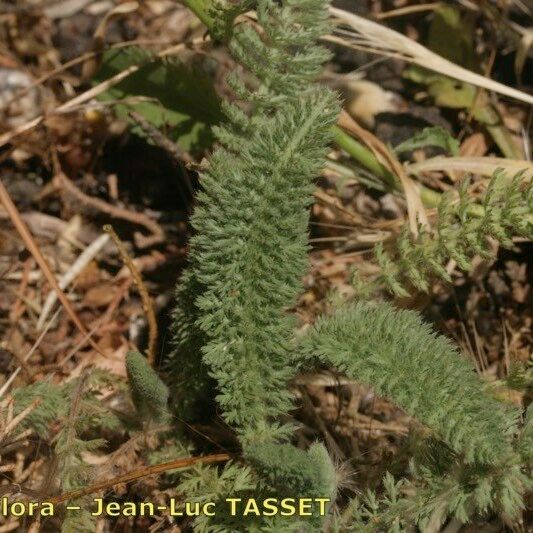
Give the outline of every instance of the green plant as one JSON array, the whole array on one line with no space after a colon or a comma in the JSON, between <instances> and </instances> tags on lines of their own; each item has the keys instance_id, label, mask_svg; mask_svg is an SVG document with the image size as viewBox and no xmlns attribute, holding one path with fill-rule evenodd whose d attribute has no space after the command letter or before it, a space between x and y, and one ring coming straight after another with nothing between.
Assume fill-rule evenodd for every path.
<instances>
[{"instance_id":1,"label":"green plant","mask_svg":"<svg viewBox=\"0 0 533 533\"><path fill-rule=\"evenodd\" d=\"M487 394L468 361L462 357L447 339L434 333L415 312L395 309L387 303L362 302L339 309L333 316L320 318L312 329L301 338L298 354L306 362L317 360L373 387L378 393L390 399L433 431L431 439L423 448L424 452L414 464L415 497L402 499L395 507L394 519L410 516L413 521L422 523L439 511L441 522L449 514L466 522L472 515L496 508L504 517L516 516L523 506L521 496L530 485L530 480L521 469L525 463L519 451L524 445L517 444L528 438L528 429L524 429L523 436L518 438L518 411ZM431 450L438 452L439 461ZM401 514L396 507L401 506Z\"/></svg>"},{"instance_id":2,"label":"green plant","mask_svg":"<svg viewBox=\"0 0 533 533\"><path fill-rule=\"evenodd\" d=\"M257 78L251 91L234 75L229 80L239 100L247 101L253 109L249 117L237 104L223 103L229 122L215 132L222 145L212 155L192 221L196 233L190 244L189 268L179 283L174 318L175 349L167 364L177 400L173 408L188 420L197 419L212 390L224 420L236 431L243 448L243 457L252 468L256 491L269 490L279 495L291 490L307 496L321 490L332 495L336 492L332 465L321 471L311 449L309 455L286 444L293 428L285 422L292 405L287 383L297 370L326 364L374 387L428 427L438 448L445 451L438 477L433 463L422 453L413 464L413 494L398 494L385 500L380 528L398 528L400 522L425 524L429 519L442 523L449 514L463 520L494 509L506 517L516 516L523 506L521 496L529 483L516 447L518 412L493 398L468 363L445 338L436 335L416 313L398 310L379 302L347 305L329 317L319 319L310 332L296 337L294 320L285 311L295 303L306 261L307 208L311 199L311 180L320 166L338 106L332 94L311 84L328 54L312 43L325 31L326 12L322 0L287 0L279 6L268 0L259 0L256 13L261 31L247 24L234 27L229 47L236 58ZM469 245L477 252L486 251L485 237L496 235L506 243L511 229L526 230L518 218L524 207L519 177L502 194L495 179L485 197L484 215L474 222L469 216L470 201L464 193L456 210L446 198L441 207L440 240L414 244L405 237L399 245L410 281L425 287L426 269L444 273L440 264L445 252L459 259ZM212 527L224 530L227 525L213 523ZM414 259L419 273L409 266Z\"/></svg>"},{"instance_id":3,"label":"green plant","mask_svg":"<svg viewBox=\"0 0 533 533\"><path fill-rule=\"evenodd\" d=\"M165 383L139 352L129 352L126 361L130 391L141 423L119 421L97 397L106 380L100 372L61 385L45 382L15 390L15 414L20 413L38 397L43 399L23 420L19 429L31 428L42 437L49 434L52 423L62 421L55 445L63 491L78 488L92 479L83 455L104 445L92 435L96 429L119 426L133 432L153 427L148 422L178 423L164 434L165 441L157 451L147 451L148 460L157 461L191 452L194 446L186 441L182 425L211 417L215 408L238 439L241 455L222 467L200 465L168 474L164 481L176 494L196 503L214 502L219 513L194 518L196 531L295 531L328 529L342 531L397 531L440 527L449 516L465 523L486 513L497 513L510 524L524 507L523 495L531 486L532 409L521 426L519 410L497 399L449 340L437 334L413 311L400 310L385 302L346 302L302 333L288 310L296 303L306 268L307 232L314 177L319 173L332 133L339 107L335 94L313 83L330 54L315 42L328 29L326 0L257 0L257 23L233 25L233 16L242 9L242 4L225 11L199 0L187 0L216 38L226 43L233 55L254 77L247 86L237 74L229 77L237 102L222 102L227 124L213 129L220 144L211 157L209 168L201 177L201 189L192 222L195 232L191 242L188 268L178 283L172 329L174 347L165 364ZM304 451L291 443L295 428L290 419L293 402L289 384L295 373L326 366L368 385L397 404L418 422L421 435L413 446L409 477L397 480L387 473L382 487L352 499L340 513L334 502L339 490L339 474L325 446L316 442ZM524 187L519 176L504 186L500 175L489 186L482 205L474 206L463 186L457 206L446 197L441 205L436 237L422 230L417 240L403 233L395 256L377 248L382 278L397 294L406 294L406 283L425 290L430 275L447 275L441 264L450 256L466 269L473 253L488 254L487 236L509 245L511 236L531 232L531 185ZM329 517L231 516L223 506L225 498L281 498L286 496L330 499ZM64 530L90 531L93 526L86 509L63 523ZM450 140L431 132L433 141L455 149Z\"/></svg>"},{"instance_id":4,"label":"green plant","mask_svg":"<svg viewBox=\"0 0 533 533\"><path fill-rule=\"evenodd\" d=\"M142 419L160 421L165 419L168 415L167 407L169 394L168 388L161 380L158 375L149 364L144 356L138 352L131 351L127 354L126 361L126 368L133 400L137 410Z\"/></svg>"},{"instance_id":5,"label":"green plant","mask_svg":"<svg viewBox=\"0 0 533 533\"><path fill-rule=\"evenodd\" d=\"M413 237L406 225L390 254L381 243L376 248L375 257L381 269L378 284L386 286L398 296L408 296L410 286L423 291L428 291L431 277L438 277L450 282L452 278L444 266L445 261L452 258L461 269L469 271L475 254L487 259L494 255L491 240L505 247L513 247L512 236L533 238L533 180L525 181L521 172L511 180L502 172L497 172L490 182L481 202L482 212L478 213L479 204L475 203L468 192L469 180L464 180L459 190L459 201L454 203L452 194L444 194L438 206L438 214L435 232L421 227L417 236Z\"/></svg>"},{"instance_id":6,"label":"green plant","mask_svg":"<svg viewBox=\"0 0 533 533\"><path fill-rule=\"evenodd\" d=\"M92 469L84 460L81 454L95 451L101 448L106 442L102 439L83 440L79 435L83 428L82 417L87 414L87 407L83 399L88 378L88 374L84 374L77 382L70 395L70 409L66 420L57 436L55 448L59 461L59 467L61 474L61 489L67 491L81 488L90 482ZM62 532L67 533L79 531L89 531L95 527L95 518L89 513L90 498L85 497L75 501L81 508L72 512L67 513L62 524Z\"/></svg>"},{"instance_id":7,"label":"green plant","mask_svg":"<svg viewBox=\"0 0 533 533\"><path fill-rule=\"evenodd\" d=\"M254 446L244 451L244 455L259 475L264 480L280 494L291 496L295 494L305 494L310 497L324 497L334 501L336 490L335 470L325 447L319 443L313 444L307 452L287 444L278 444L267 443Z\"/></svg>"},{"instance_id":8,"label":"green plant","mask_svg":"<svg viewBox=\"0 0 533 533\"><path fill-rule=\"evenodd\" d=\"M326 31L327 13L319 0L305 0L301 2L289 2L281 9L269 1L258 4L258 20L265 32L262 37L249 25L236 28L230 47L233 53L258 79L260 86L251 93L235 75L230 80L239 97L253 103L254 111L250 119L236 104L224 104L230 123L215 132L224 145L213 154L209 169L202 179L202 188L192 222L197 234L191 240L189 269L179 286L174 316L175 354L169 364L181 377L175 385L177 393L191 403L195 397L204 403L209 387L208 374L217 381L219 402L227 422L237 428L244 442L273 440L291 431L275 419L290 408L289 395L284 385L292 373L286 363L295 321L283 310L293 303L300 289L306 262L308 207L311 201L312 178L319 169L326 150L330 127L334 122L338 108L332 93L310 83L319 73L328 52L312 43ZM204 378L198 376L198 369L203 367Z\"/></svg>"},{"instance_id":9,"label":"green plant","mask_svg":"<svg viewBox=\"0 0 533 533\"><path fill-rule=\"evenodd\" d=\"M43 381L13 390L14 408L15 414L19 414L37 399L41 400L17 428L19 431L32 430L41 438L51 438L51 424L56 423L58 431L51 441L55 444L53 448L57 461L60 487L63 492L85 487L92 479L93 469L84 459L85 454L101 450L107 444L104 439L91 437L103 430L115 430L122 425L117 416L104 404L99 399L100 392L111 384L115 385L113 378L97 369L67 383L55 384L50 381ZM90 513L91 497L84 497L71 502L73 506L80 506L80 509L66 513L60 529L64 533L76 532L81 533L94 531L95 519Z\"/></svg>"}]
</instances>

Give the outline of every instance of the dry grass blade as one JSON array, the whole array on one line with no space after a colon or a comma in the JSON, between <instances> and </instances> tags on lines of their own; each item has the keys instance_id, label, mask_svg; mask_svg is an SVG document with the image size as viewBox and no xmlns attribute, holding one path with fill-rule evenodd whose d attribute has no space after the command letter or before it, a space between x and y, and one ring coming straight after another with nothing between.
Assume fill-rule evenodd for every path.
<instances>
[{"instance_id":1,"label":"dry grass blade","mask_svg":"<svg viewBox=\"0 0 533 533\"><path fill-rule=\"evenodd\" d=\"M369 20L341 9L331 7L330 12L336 19L338 24L348 26L350 31L342 30L343 37L335 36L325 38L345 46L365 50L390 57L398 57L412 63L450 77L533 105L533 96L505 85L461 67L429 50L420 44L391 29Z\"/></svg>"},{"instance_id":2,"label":"dry grass blade","mask_svg":"<svg viewBox=\"0 0 533 533\"><path fill-rule=\"evenodd\" d=\"M315 199L335 210L350 218L355 224L363 225L364 223L363 217L360 215L343 206L341 201L337 198L330 195L321 189L314 191Z\"/></svg>"},{"instance_id":3,"label":"dry grass blade","mask_svg":"<svg viewBox=\"0 0 533 533\"><path fill-rule=\"evenodd\" d=\"M39 86L45 82L56 77L72 67L90 60L101 54L101 52L92 50L76 57L50 70L34 80L28 85L23 87L14 94L3 106L8 109L13 103L27 94L32 89ZM156 39L135 39L133 40L120 42L109 45L106 49L111 50L120 49L138 46L168 45L171 41Z\"/></svg>"},{"instance_id":4,"label":"dry grass blade","mask_svg":"<svg viewBox=\"0 0 533 533\"><path fill-rule=\"evenodd\" d=\"M91 339L94 334L105 322L102 316L96 323L87 334L83 336L83 338L79 340L79 342L75 344L73 348L68 352L60 362L59 365L62 366L68 361L80 350L85 346L87 342L91 342Z\"/></svg>"},{"instance_id":5,"label":"dry grass blade","mask_svg":"<svg viewBox=\"0 0 533 533\"><path fill-rule=\"evenodd\" d=\"M36 398L21 412L16 416L10 420L2 430L0 436L0 441L3 441L7 435L31 413L42 401L42 398Z\"/></svg>"},{"instance_id":6,"label":"dry grass blade","mask_svg":"<svg viewBox=\"0 0 533 533\"><path fill-rule=\"evenodd\" d=\"M54 109L49 112L49 115L75 110L78 106L89 101L120 82L127 77L140 69L144 63L131 66L108 79L98 84ZM33 129L41 124L45 120L45 115L40 115L35 118L16 127L0 136L0 147L10 142L18 136ZM196 39L191 42L174 45L158 53L155 57L160 58L166 57L183 51L206 40L202 38Z\"/></svg>"},{"instance_id":7,"label":"dry grass blade","mask_svg":"<svg viewBox=\"0 0 533 533\"><path fill-rule=\"evenodd\" d=\"M110 224L106 224L103 229L112 239L118 248L123 261L128 268L132 276L141 297L143 308L147 318L149 329L149 339L147 351L147 360L152 367L155 360L155 353L158 335L157 322L153 306L152 300L144 283L141 275L127 251L123 243Z\"/></svg>"},{"instance_id":8,"label":"dry grass blade","mask_svg":"<svg viewBox=\"0 0 533 533\"><path fill-rule=\"evenodd\" d=\"M87 335L87 330L81 322L68 299L58 284L47 262L33 238L29 230L23 221L18 211L1 180L0 181L0 201L4 206L13 224L30 252L41 269L44 275L54 290L57 294L58 298L73 322L83 335ZM100 351L94 342L91 340L91 344L100 354Z\"/></svg>"},{"instance_id":9,"label":"dry grass blade","mask_svg":"<svg viewBox=\"0 0 533 533\"><path fill-rule=\"evenodd\" d=\"M100 482L76 491L69 492L45 500L55 505L91 494L118 484L131 482L141 478L171 470L181 468L192 466L196 464L208 464L224 462L230 459L230 454L216 454L207 456L182 458L132 471L112 479Z\"/></svg>"},{"instance_id":10,"label":"dry grass blade","mask_svg":"<svg viewBox=\"0 0 533 533\"><path fill-rule=\"evenodd\" d=\"M32 347L24 357L22 361L26 363L32 355L39 346L48 331L58 316L62 308L60 306L48 322L48 323L35 342ZM13 372L10 376L5 382L0 389L0 398L2 398L6 391L7 391L11 384L20 372L23 366L18 366Z\"/></svg>"},{"instance_id":11,"label":"dry grass blade","mask_svg":"<svg viewBox=\"0 0 533 533\"><path fill-rule=\"evenodd\" d=\"M83 192L75 185L73 181L62 172L58 172L54 178L54 181L58 189L74 198L83 204L91 208L104 213L114 218L119 218L142 226L152 233L146 237L140 233L134 233L135 242L138 247L143 248L158 244L164 241L165 237L164 231L157 223L144 213L136 212L110 204L99 198L89 196Z\"/></svg>"},{"instance_id":12,"label":"dry grass blade","mask_svg":"<svg viewBox=\"0 0 533 533\"><path fill-rule=\"evenodd\" d=\"M524 172L524 178L533 178L533 164L525 160L517 160L493 157L436 157L427 160L407 165L405 169L408 174L415 175L425 172L442 171L463 171L490 177L498 170L502 169L509 175L515 175L520 172Z\"/></svg>"},{"instance_id":13,"label":"dry grass blade","mask_svg":"<svg viewBox=\"0 0 533 533\"><path fill-rule=\"evenodd\" d=\"M65 274L61 278L58 283L63 290L76 278L87 265L99 252L109 240L109 235L101 235L90 244L80 255ZM37 326L37 330L41 330L50 312L56 301L58 295L52 291L47 297L38 320Z\"/></svg>"},{"instance_id":14,"label":"dry grass blade","mask_svg":"<svg viewBox=\"0 0 533 533\"><path fill-rule=\"evenodd\" d=\"M363 128L347 113L343 109L339 118L338 125L356 135L362 142L366 144L376 157L384 162L392 173L398 177L403 187L407 204L410 228L412 233L416 236L417 232L418 221L427 226L427 217L419 194L415 185L407 175L403 167L396 158L380 140L371 133Z\"/></svg>"},{"instance_id":15,"label":"dry grass blade","mask_svg":"<svg viewBox=\"0 0 533 533\"><path fill-rule=\"evenodd\" d=\"M91 48L95 51L100 52L100 54L85 62L82 68L82 80L88 80L94 75L98 68L102 57L102 53L105 47L105 38L106 32L110 23L123 15L131 13L135 11L139 8L138 2L134 1L126 2L113 7L108 11L98 25L94 33Z\"/></svg>"},{"instance_id":16,"label":"dry grass blade","mask_svg":"<svg viewBox=\"0 0 533 533\"><path fill-rule=\"evenodd\" d=\"M375 14L374 17L379 20L398 17L426 11L431 11L439 8L443 4L440 2L434 2L418 5L406 6Z\"/></svg>"}]
</instances>

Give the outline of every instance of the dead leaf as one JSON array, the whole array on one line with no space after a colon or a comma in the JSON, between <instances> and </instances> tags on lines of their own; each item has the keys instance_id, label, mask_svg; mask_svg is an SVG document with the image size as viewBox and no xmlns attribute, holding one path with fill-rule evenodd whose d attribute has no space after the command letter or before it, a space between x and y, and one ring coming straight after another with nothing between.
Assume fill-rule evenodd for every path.
<instances>
[{"instance_id":1,"label":"dead leaf","mask_svg":"<svg viewBox=\"0 0 533 533\"><path fill-rule=\"evenodd\" d=\"M483 156L487 153L488 147L486 138L484 134L480 132L477 132L467 137L462 143L460 147L459 154L462 157L479 157Z\"/></svg>"},{"instance_id":2,"label":"dead leaf","mask_svg":"<svg viewBox=\"0 0 533 533\"><path fill-rule=\"evenodd\" d=\"M91 288L86 292L82 301L82 306L95 309L107 306L112 302L118 290L116 286L111 283L107 283Z\"/></svg>"}]
</instances>

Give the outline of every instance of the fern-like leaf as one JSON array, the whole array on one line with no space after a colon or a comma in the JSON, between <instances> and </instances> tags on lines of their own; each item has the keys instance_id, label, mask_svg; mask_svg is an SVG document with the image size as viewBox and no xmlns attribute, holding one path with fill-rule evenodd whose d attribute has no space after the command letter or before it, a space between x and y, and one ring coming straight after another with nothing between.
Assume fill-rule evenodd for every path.
<instances>
[{"instance_id":1,"label":"fern-like leaf","mask_svg":"<svg viewBox=\"0 0 533 533\"><path fill-rule=\"evenodd\" d=\"M287 366L294 322L284 310L295 303L306 266L308 209L312 196L312 179L320 168L329 138L329 127L334 123L338 108L336 98L328 91L309 83L319 73L327 52L312 43L326 30L327 12L323 0L287 0L280 6L269 0L259 0L257 7L258 19L265 33L260 34L250 26L238 27L230 46L234 56L256 76L259 84L253 93L235 82L235 88L253 104L253 112L247 125L239 108L235 104L225 105L231 123L217 131L225 146L213 154L208 172L202 177L202 187L192 222L198 234L191 240L189 269L178 291L178 306L174 315L175 352L169 366L182 373L186 397L207 390L206 378L200 378L199 386L190 381L191 376L207 368L217 384L217 400L228 423L236 427L247 440L272 440L287 433L287 429L276 424L274 419L291 408L290 397L285 385L293 371ZM199 347L204 355L200 361L198 351Z\"/></svg>"},{"instance_id":2,"label":"fern-like leaf","mask_svg":"<svg viewBox=\"0 0 533 533\"><path fill-rule=\"evenodd\" d=\"M455 260L460 269L468 271L475 254L489 259L492 255L491 238L505 247L512 247L512 237L519 236L529 239L533 238L533 179L524 184L523 173L517 174L511 181L501 172L496 172L489 185L482 199L482 209L468 196L468 180L464 180L459 190L459 201L454 203L450 194L444 194L438 209L437 231L433 233L421 227L417 238L411 235L407 227L403 229L394 248L386 252L381 244L375 249L375 256L381 271L379 281L393 293L401 297L409 295L409 285L421 291L428 291L432 278L436 277L449 282L451 278L443 265L450 258Z\"/></svg>"},{"instance_id":3,"label":"fern-like leaf","mask_svg":"<svg viewBox=\"0 0 533 533\"><path fill-rule=\"evenodd\" d=\"M350 377L374 387L377 393L389 398L411 415L429 427L456 452L462 454L467 462L494 463L512 454L511 439L515 431L518 413L488 395L470 363L458 353L449 340L438 335L413 311L397 310L388 304L361 302L341 309L331 317L320 318L310 332L301 339L301 356L332 366Z\"/></svg>"}]
</instances>

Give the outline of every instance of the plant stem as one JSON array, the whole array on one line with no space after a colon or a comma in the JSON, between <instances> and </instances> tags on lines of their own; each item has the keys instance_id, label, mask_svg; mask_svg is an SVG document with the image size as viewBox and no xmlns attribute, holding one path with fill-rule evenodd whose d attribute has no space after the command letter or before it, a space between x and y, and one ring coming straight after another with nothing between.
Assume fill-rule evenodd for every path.
<instances>
[{"instance_id":1,"label":"plant stem","mask_svg":"<svg viewBox=\"0 0 533 533\"><path fill-rule=\"evenodd\" d=\"M224 453L205 456L180 458L164 463L143 467L139 469L131 471L111 479L98 482L93 485L88 486L81 489L68 492L44 500L55 505L79 498L122 483L127 483L152 475L179 468L184 468L199 464L210 464L229 461L230 455Z\"/></svg>"},{"instance_id":2,"label":"plant stem","mask_svg":"<svg viewBox=\"0 0 533 533\"><path fill-rule=\"evenodd\" d=\"M339 147L345 151L363 166L375 175L383 179L390 188L398 189L397 181L392 173L376 159L373 153L339 127L333 125L333 140Z\"/></svg>"},{"instance_id":3,"label":"plant stem","mask_svg":"<svg viewBox=\"0 0 533 533\"><path fill-rule=\"evenodd\" d=\"M389 188L397 191L402 192L402 188L398 179L383 165L379 162L371 151L365 147L350 135L345 132L338 126L333 126L333 138L338 147L344 150L353 158L376 176L382 179ZM426 207L432 208L438 205L441 198L441 194L419 184L419 190L422 201Z\"/></svg>"},{"instance_id":4,"label":"plant stem","mask_svg":"<svg viewBox=\"0 0 533 533\"><path fill-rule=\"evenodd\" d=\"M210 32L213 28L214 24L214 20L209 13L212 4L210 0L179 0L182 4L189 8L202 22L208 29Z\"/></svg>"}]
</instances>

